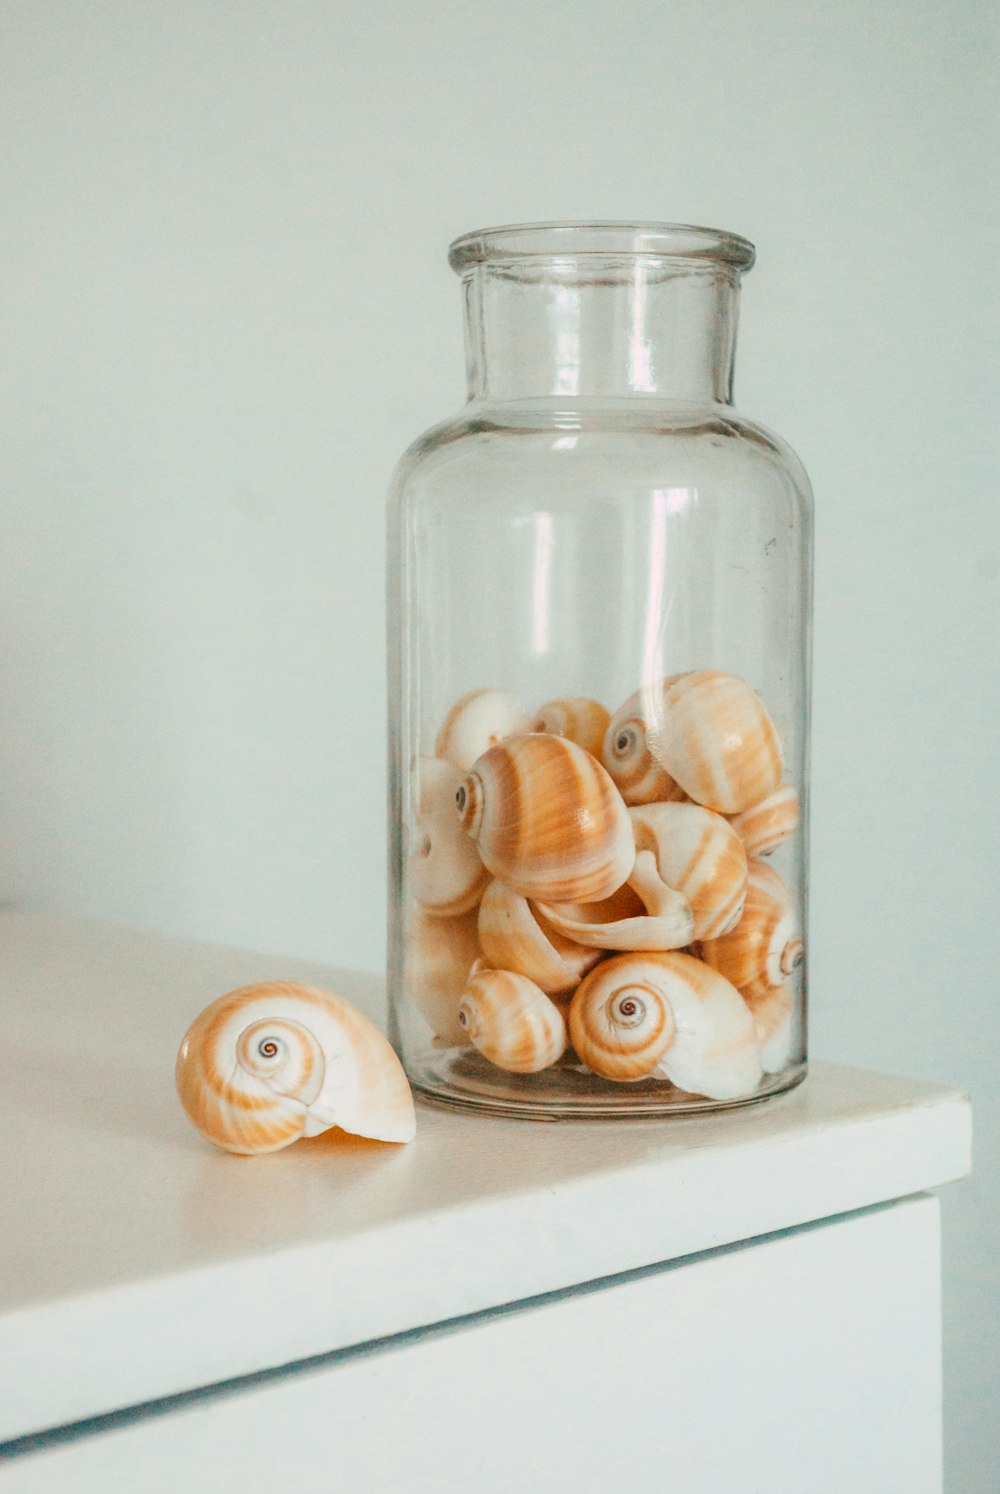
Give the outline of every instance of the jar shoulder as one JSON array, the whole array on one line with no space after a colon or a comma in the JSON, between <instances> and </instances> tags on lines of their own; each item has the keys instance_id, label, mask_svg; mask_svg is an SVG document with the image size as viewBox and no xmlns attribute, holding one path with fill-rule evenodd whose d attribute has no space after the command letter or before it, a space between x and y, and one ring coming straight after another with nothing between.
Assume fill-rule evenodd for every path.
<instances>
[{"instance_id":1,"label":"jar shoulder","mask_svg":"<svg viewBox=\"0 0 1000 1494\"><path fill-rule=\"evenodd\" d=\"M604 492L619 490L623 496L638 487L699 483L759 491L777 487L793 491L804 508L811 508L812 490L802 462L784 439L729 406L693 407L663 406L627 407L563 407L497 411L474 405L419 436L402 455L394 473L390 497L419 501L421 494L463 490L498 494L509 488L522 490L526 480L537 486L598 483Z\"/></svg>"}]
</instances>

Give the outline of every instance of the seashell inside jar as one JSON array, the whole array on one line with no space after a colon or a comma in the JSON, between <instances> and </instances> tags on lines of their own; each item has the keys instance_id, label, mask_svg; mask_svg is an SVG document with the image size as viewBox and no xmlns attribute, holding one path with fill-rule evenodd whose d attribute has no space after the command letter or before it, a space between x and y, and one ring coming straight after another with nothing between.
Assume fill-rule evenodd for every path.
<instances>
[{"instance_id":1,"label":"seashell inside jar","mask_svg":"<svg viewBox=\"0 0 1000 1494\"><path fill-rule=\"evenodd\" d=\"M799 980L802 946L793 898L779 874L760 858L786 845L798 826L799 798L787 775L781 737L760 695L736 676L705 668L660 679L634 693L613 716L595 697L566 695L526 714L512 691L473 690L450 709L435 742L436 755L419 758L413 768L413 827L406 877L411 900L404 970L413 1002L433 1040L432 1064L448 1075L446 1087L426 1084L430 1096L526 1114L671 1113L746 1102L787 1087L790 1073L802 1073Z\"/></svg>"}]
</instances>

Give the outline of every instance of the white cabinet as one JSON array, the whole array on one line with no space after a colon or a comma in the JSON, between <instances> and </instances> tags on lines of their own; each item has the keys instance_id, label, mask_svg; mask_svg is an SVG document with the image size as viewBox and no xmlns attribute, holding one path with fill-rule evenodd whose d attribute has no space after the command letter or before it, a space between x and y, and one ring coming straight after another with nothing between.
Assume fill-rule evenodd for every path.
<instances>
[{"instance_id":1,"label":"white cabinet","mask_svg":"<svg viewBox=\"0 0 1000 1494\"><path fill-rule=\"evenodd\" d=\"M420 1108L418 1140L405 1149L326 1137L259 1160L215 1154L188 1126L172 1093L172 1056L190 1017L215 994L248 980L282 975L323 981L362 1001L377 994L369 978L105 927L0 915L0 979L15 1080L1 1095L5 1208L0 1268L0 1489L58 1494L177 1491L476 1491L786 1491L790 1494L920 1494L940 1488L940 1281L936 1198L914 1196L968 1169L969 1113L964 1097L941 1088L817 1064L802 1089L758 1107L690 1120L535 1124Z\"/></svg>"}]
</instances>

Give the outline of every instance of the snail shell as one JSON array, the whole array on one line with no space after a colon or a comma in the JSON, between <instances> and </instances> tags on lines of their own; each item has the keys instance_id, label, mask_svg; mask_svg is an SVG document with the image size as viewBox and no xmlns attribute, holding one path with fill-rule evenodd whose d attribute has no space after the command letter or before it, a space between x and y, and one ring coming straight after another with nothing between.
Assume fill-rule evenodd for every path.
<instances>
[{"instance_id":1,"label":"snail shell","mask_svg":"<svg viewBox=\"0 0 1000 1494\"><path fill-rule=\"evenodd\" d=\"M483 955L490 966L525 975L550 997L570 993L600 957L600 950L584 946L565 938L536 913L526 899L495 879L487 888L479 907L478 928Z\"/></svg>"},{"instance_id":2,"label":"snail shell","mask_svg":"<svg viewBox=\"0 0 1000 1494\"><path fill-rule=\"evenodd\" d=\"M477 845L483 862L495 876L524 897L556 902L600 900L622 886L632 868L635 853L631 825L626 808L608 773L585 750L567 739L541 733L512 736L480 757L459 788L456 799L461 826Z\"/></svg>"},{"instance_id":3,"label":"snail shell","mask_svg":"<svg viewBox=\"0 0 1000 1494\"><path fill-rule=\"evenodd\" d=\"M799 798L792 785L784 784L757 804L732 817L730 823L743 842L748 856L756 858L769 855L781 844L793 835L799 823Z\"/></svg>"},{"instance_id":4,"label":"snail shell","mask_svg":"<svg viewBox=\"0 0 1000 1494\"><path fill-rule=\"evenodd\" d=\"M476 907L488 879L488 874L473 844L456 823L454 800L463 775L452 763L425 757L417 760L415 847L409 861L409 879L413 895L422 906L440 916L458 916Z\"/></svg>"},{"instance_id":5,"label":"snail shell","mask_svg":"<svg viewBox=\"0 0 1000 1494\"><path fill-rule=\"evenodd\" d=\"M334 1126L357 1135L391 1142L407 1142L416 1134L412 1094L398 1059L383 1034L349 1002L329 992L288 982L272 982L239 988L213 1002L195 1019L180 1045L175 1074L179 1097L191 1121L204 1136L227 1151L248 1154L276 1151L303 1136L314 1136Z\"/></svg>"},{"instance_id":6,"label":"snail shell","mask_svg":"<svg viewBox=\"0 0 1000 1494\"><path fill-rule=\"evenodd\" d=\"M570 697L549 702L541 707L527 729L531 732L552 734L572 740L600 760L604 738L610 721L609 711L597 701L587 697Z\"/></svg>"},{"instance_id":7,"label":"snail shell","mask_svg":"<svg viewBox=\"0 0 1000 1494\"><path fill-rule=\"evenodd\" d=\"M760 698L747 682L736 676L713 670L699 670L666 679L647 716L646 737L649 751L693 801L724 814L736 814L760 802L780 786L784 757L778 732Z\"/></svg>"},{"instance_id":8,"label":"snail shell","mask_svg":"<svg viewBox=\"0 0 1000 1494\"><path fill-rule=\"evenodd\" d=\"M442 724L436 740L435 755L452 763L466 773L484 752L508 736L526 730L527 714L519 701L510 693L496 689L480 689L467 694L454 704Z\"/></svg>"},{"instance_id":9,"label":"snail shell","mask_svg":"<svg viewBox=\"0 0 1000 1494\"><path fill-rule=\"evenodd\" d=\"M636 1081L651 1073L675 1036L675 1025L661 970L652 954L619 955L597 966L580 985L569 1006L569 1039L583 1063L597 1074L616 1081Z\"/></svg>"},{"instance_id":10,"label":"snail shell","mask_svg":"<svg viewBox=\"0 0 1000 1494\"><path fill-rule=\"evenodd\" d=\"M781 986L803 961L804 949L788 892L778 874L763 861L749 861L747 891L743 915L733 930L716 938L700 942L694 950L698 957L725 976L750 1000Z\"/></svg>"},{"instance_id":11,"label":"snail shell","mask_svg":"<svg viewBox=\"0 0 1000 1494\"><path fill-rule=\"evenodd\" d=\"M532 981L517 973L484 968L473 972L459 1006L459 1021L473 1044L490 1062L503 1069L519 1073L535 1073L554 1065L566 1049L566 1024L561 1011Z\"/></svg>"},{"instance_id":12,"label":"snail shell","mask_svg":"<svg viewBox=\"0 0 1000 1494\"><path fill-rule=\"evenodd\" d=\"M652 753L647 738L648 723L657 719L662 689L680 676L672 676L654 687L637 691L621 706L611 719L606 731L601 752L602 761L628 805L684 800L687 796Z\"/></svg>"},{"instance_id":13,"label":"snail shell","mask_svg":"<svg viewBox=\"0 0 1000 1494\"><path fill-rule=\"evenodd\" d=\"M747 882L747 854L738 835L725 818L695 803L664 803L630 808L637 850L654 852L656 872L665 885L682 893L692 909L694 938L711 938L733 927L742 915ZM640 894L647 900L653 895L639 887ZM631 885L637 886L634 873Z\"/></svg>"},{"instance_id":14,"label":"snail shell","mask_svg":"<svg viewBox=\"0 0 1000 1494\"><path fill-rule=\"evenodd\" d=\"M787 1067L792 1057L795 1033L795 1004L791 993L785 985L769 990L765 996L745 998L752 1014L761 1054L762 1069L765 1074L778 1073Z\"/></svg>"},{"instance_id":15,"label":"snail shell","mask_svg":"<svg viewBox=\"0 0 1000 1494\"><path fill-rule=\"evenodd\" d=\"M683 893L666 886L659 874L654 853L644 850L637 853L628 883L611 897L594 903L538 903L537 910L558 933L578 943L600 949L638 951L680 948L690 943L693 936L694 920L691 907Z\"/></svg>"},{"instance_id":16,"label":"snail shell","mask_svg":"<svg viewBox=\"0 0 1000 1494\"><path fill-rule=\"evenodd\" d=\"M474 910L462 916L442 918L418 911L406 942L405 975L407 986L421 1012L437 1037L449 1045L465 1044L465 1033L458 1020L458 1008L472 967L480 954L477 923L478 913Z\"/></svg>"}]
</instances>

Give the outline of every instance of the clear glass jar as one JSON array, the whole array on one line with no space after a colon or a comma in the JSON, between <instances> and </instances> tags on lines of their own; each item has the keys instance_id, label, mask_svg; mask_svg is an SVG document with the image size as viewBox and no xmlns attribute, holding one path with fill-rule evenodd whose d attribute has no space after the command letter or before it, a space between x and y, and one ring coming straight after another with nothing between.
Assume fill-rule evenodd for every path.
<instances>
[{"instance_id":1,"label":"clear glass jar","mask_svg":"<svg viewBox=\"0 0 1000 1494\"><path fill-rule=\"evenodd\" d=\"M806 816L811 588L811 495L803 468L784 442L736 413L730 399L741 274L754 262L753 245L730 233L675 224L570 223L505 227L465 235L449 251L465 295L469 400L461 414L422 436L401 459L392 488L389 519L390 887L389 986L394 1040L416 1089L441 1101L527 1116L677 1114L743 1103L785 1090L805 1077Z\"/></svg>"}]
</instances>

